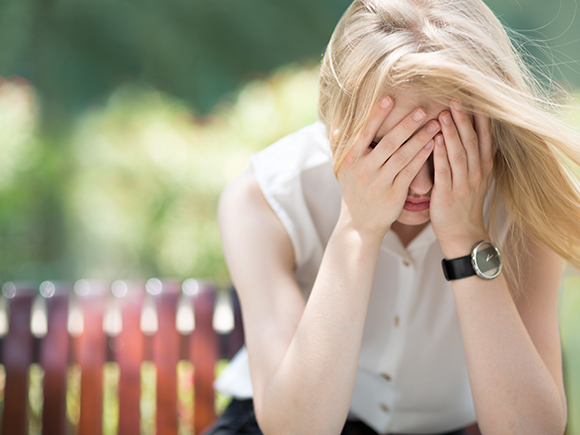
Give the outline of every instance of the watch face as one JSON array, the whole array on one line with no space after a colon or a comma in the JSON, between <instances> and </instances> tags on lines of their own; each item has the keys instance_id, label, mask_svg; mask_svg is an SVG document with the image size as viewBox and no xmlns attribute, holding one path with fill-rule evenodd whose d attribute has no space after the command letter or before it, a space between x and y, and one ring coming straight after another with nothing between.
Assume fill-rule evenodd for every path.
<instances>
[{"instance_id":1,"label":"watch face","mask_svg":"<svg viewBox=\"0 0 580 435\"><path fill-rule=\"evenodd\" d=\"M481 242L475 249L475 258L473 258L473 265L478 275L488 279L495 278L500 272L502 263L499 251L494 245L488 242Z\"/></svg>"}]
</instances>

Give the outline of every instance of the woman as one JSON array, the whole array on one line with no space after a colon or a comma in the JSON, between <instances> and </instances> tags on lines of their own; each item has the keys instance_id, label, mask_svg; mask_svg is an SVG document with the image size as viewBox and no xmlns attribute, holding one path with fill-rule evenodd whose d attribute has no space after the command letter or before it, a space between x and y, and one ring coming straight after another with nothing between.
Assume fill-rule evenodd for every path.
<instances>
[{"instance_id":1,"label":"woman","mask_svg":"<svg viewBox=\"0 0 580 435\"><path fill-rule=\"evenodd\" d=\"M564 259L580 266L580 193L569 164L579 164L578 139L551 115L499 22L481 0L355 0L338 24L324 56L320 77L320 122L289 136L254 156L250 168L228 187L222 197L219 213L226 259L241 300L247 350L241 351L215 385L236 398L212 434L457 433L477 421L481 434L563 434L567 411L563 385L556 297Z\"/></svg>"}]
</instances>

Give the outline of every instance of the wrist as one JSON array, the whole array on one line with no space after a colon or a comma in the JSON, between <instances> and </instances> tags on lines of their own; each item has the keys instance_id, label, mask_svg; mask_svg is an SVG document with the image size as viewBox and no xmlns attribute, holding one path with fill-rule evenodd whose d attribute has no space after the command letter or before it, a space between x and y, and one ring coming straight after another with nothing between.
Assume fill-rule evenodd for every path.
<instances>
[{"instance_id":1,"label":"wrist","mask_svg":"<svg viewBox=\"0 0 580 435\"><path fill-rule=\"evenodd\" d=\"M445 259L453 259L469 255L476 243L485 240L490 240L489 234L485 231L480 231L472 234L447 240L440 240L440 243Z\"/></svg>"},{"instance_id":2,"label":"wrist","mask_svg":"<svg viewBox=\"0 0 580 435\"><path fill-rule=\"evenodd\" d=\"M338 220L333 233L348 234L356 235L360 240L362 242L366 244L376 244L380 245L385 235L390 229L390 225L386 226L385 222L379 224L370 219L357 217L356 219L343 204Z\"/></svg>"},{"instance_id":3,"label":"wrist","mask_svg":"<svg viewBox=\"0 0 580 435\"><path fill-rule=\"evenodd\" d=\"M383 231L374 230L369 228L360 228L353 224L352 220L345 219L341 216L338 221L331 236L331 239L339 238L359 244L367 249L372 249L374 248L379 249L386 232L388 232L389 228L387 228Z\"/></svg>"}]
</instances>

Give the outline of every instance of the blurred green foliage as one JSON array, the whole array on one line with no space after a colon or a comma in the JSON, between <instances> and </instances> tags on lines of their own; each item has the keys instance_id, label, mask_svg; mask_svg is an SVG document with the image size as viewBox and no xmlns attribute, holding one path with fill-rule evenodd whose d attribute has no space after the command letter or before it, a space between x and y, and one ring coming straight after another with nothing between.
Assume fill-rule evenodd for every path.
<instances>
[{"instance_id":1,"label":"blurred green foliage","mask_svg":"<svg viewBox=\"0 0 580 435\"><path fill-rule=\"evenodd\" d=\"M38 89L43 101L43 122L50 128L66 125L90 105L103 103L109 94L125 83L145 84L178 98L202 113L209 113L223 95L238 89L240 83L257 74L266 75L283 64L320 58L334 26L351 0L295 0L291 2L276 0L164 0L81 0L3 0L0 4L0 76L18 75L27 79ZM523 32L529 40L522 45L549 65L558 79L565 79L576 85L580 85L577 44L580 39L580 23L577 0L560 0L556 2L536 0L486 0L490 7L509 25Z\"/></svg>"},{"instance_id":2,"label":"blurred green foliage","mask_svg":"<svg viewBox=\"0 0 580 435\"><path fill-rule=\"evenodd\" d=\"M0 87L0 128L4 127L4 140L0 142L0 152L5 157L0 163L0 240L1 280L77 279L83 277L108 279L149 277L153 275L185 278L189 276L206 277L225 282L228 278L223 257L216 218L217 201L224 186L247 165L249 155L266 146L280 137L316 120L317 67L287 67L266 79L253 81L244 87L233 102L217 105L209 116L198 118L181 102L155 89L128 84L117 89L103 106L94 107L80 116L63 143L47 145L39 127L38 104L32 87L21 80L4 82Z\"/></svg>"},{"instance_id":3,"label":"blurred green foliage","mask_svg":"<svg viewBox=\"0 0 580 435\"><path fill-rule=\"evenodd\" d=\"M110 99L105 108L89 112L78 124L78 129L73 136L75 171L68 188L71 250L83 275L101 277L115 275L139 277L146 275L211 277L215 279L227 279L216 218L217 200L226 183L245 168L250 154L264 147L285 133L290 132L316 119L316 69L308 69L300 72L282 71L268 80L253 82L241 92L235 104L217 107L214 113L201 123L196 121L185 107L155 90L127 87L119 89Z\"/></svg>"},{"instance_id":4,"label":"blurred green foliage","mask_svg":"<svg viewBox=\"0 0 580 435\"><path fill-rule=\"evenodd\" d=\"M179 98L200 111L208 113L224 94L237 90L241 81L258 74L267 74L280 66L300 60L320 58L333 28L350 0L295 0L291 2L270 0L214 0L210 1L188 0L143 1L125 0L3 0L0 5L0 76L19 75L31 81L40 92L46 109L44 116L49 123L63 123L90 105L101 102L120 85L127 83L142 83Z\"/></svg>"},{"instance_id":5,"label":"blurred green foliage","mask_svg":"<svg viewBox=\"0 0 580 435\"><path fill-rule=\"evenodd\" d=\"M14 280L75 279L79 277L112 278L148 277L152 275L199 276L227 280L214 214L220 189L246 164L248 155L287 133L316 119L316 71L307 69L292 80L290 72L274 73L285 65L317 65L334 25L351 0L298 0L291 2L260 0L216 0L209 2L178 0L137 2L128 0L3 0L0 4L0 76L11 77L0 84L0 256L0 282ZM527 39L518 38L515 44L533 55L542 56L547 69L569 84L580 84L580 76L575 42L580 40L580 20L576 15L577 0L560 0L556 3L533 0L487 0L503 21L523 32Z\"/></svg>"}]
</instances>

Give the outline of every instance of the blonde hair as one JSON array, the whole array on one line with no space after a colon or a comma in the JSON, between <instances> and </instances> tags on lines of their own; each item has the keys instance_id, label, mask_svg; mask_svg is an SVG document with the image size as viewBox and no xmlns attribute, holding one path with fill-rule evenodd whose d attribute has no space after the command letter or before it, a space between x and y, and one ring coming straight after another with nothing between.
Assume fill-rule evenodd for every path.
<instances>
[{"instance_id":1,"label":"blonde hair","mask_svg":"<svg viewBox=\"0 0 580 435\"><path fill-rule=\"evenodd\" d=\"M319 116L330 132L338 132L332 138L333 168L336 172L364 127L375 104L382 98L406 87L418 88L426 96L447 105L450 99L458 99L490 117L494 143L498 148L494 163L494 196L490 216L494 216L501 198L510 217L509 236L517 242L527 234L574 265L580 268L580 188L573 169L580 164L580 140L575 131L565 125L552 113L557 107L538 84L513 46L503 26L488 7L480 0L355 0L336 27L323 59L320 74ZM512 279L517 271L517 257L514 264L507 264ZM497 235L491 227L490 234L497 240ZM494 227L491 218L487 226Z\"/></svg>"}]
</instances>

